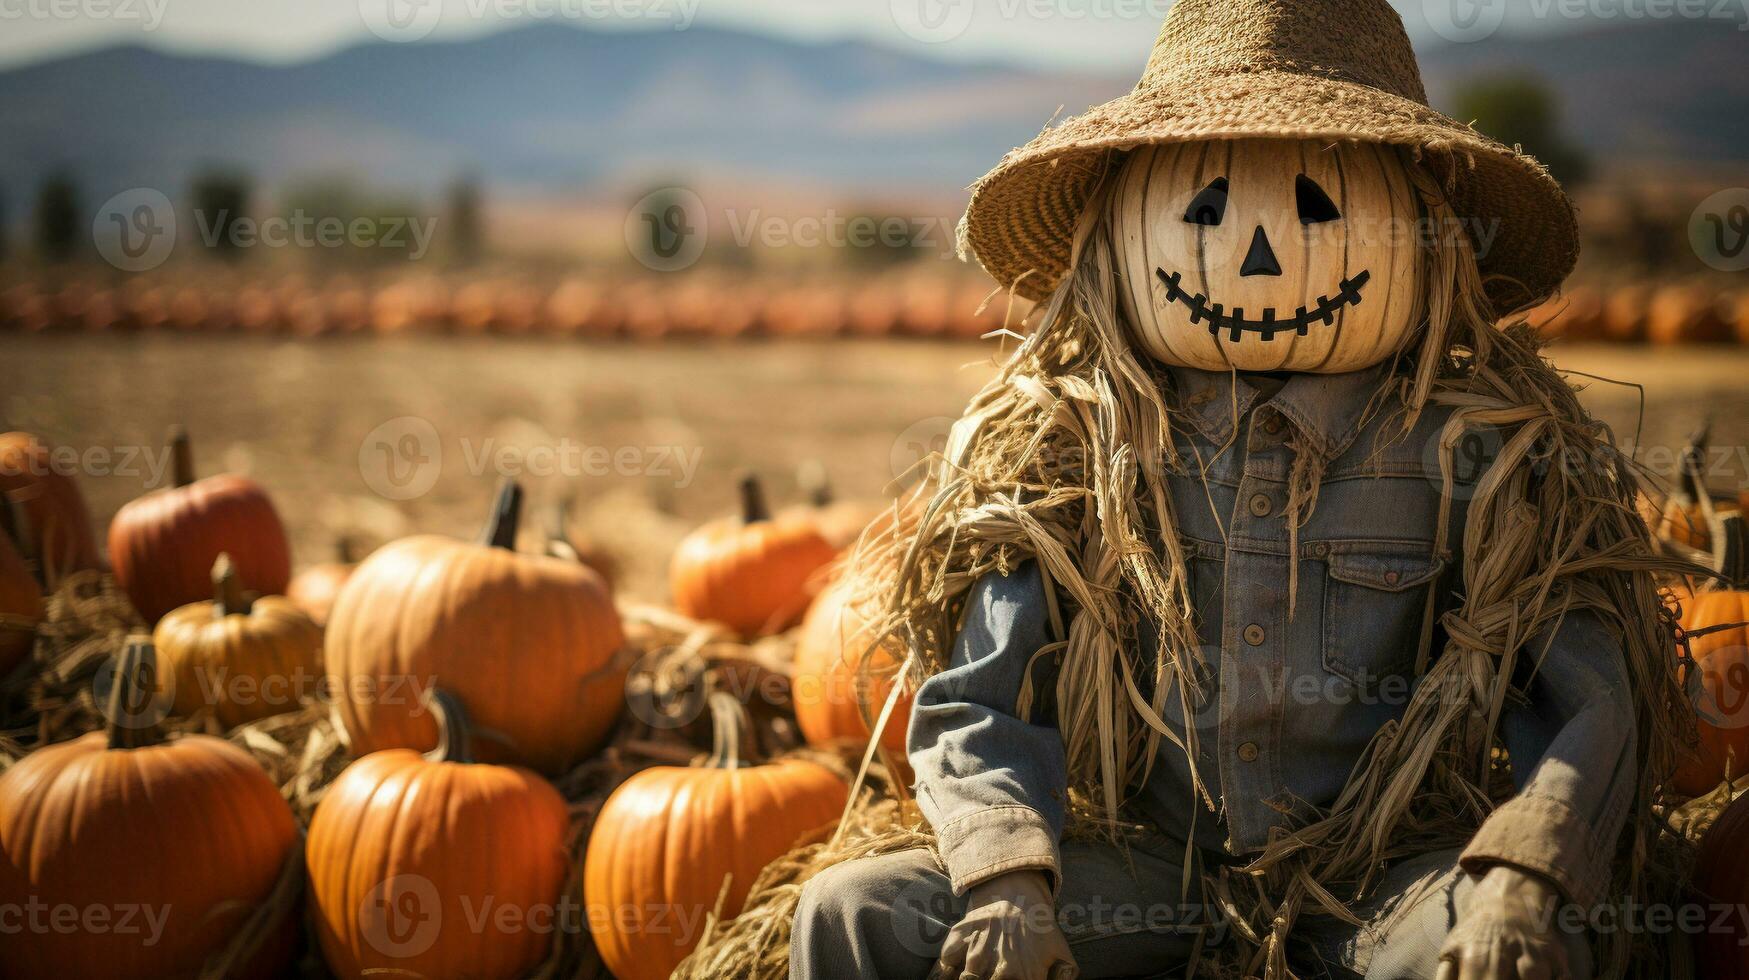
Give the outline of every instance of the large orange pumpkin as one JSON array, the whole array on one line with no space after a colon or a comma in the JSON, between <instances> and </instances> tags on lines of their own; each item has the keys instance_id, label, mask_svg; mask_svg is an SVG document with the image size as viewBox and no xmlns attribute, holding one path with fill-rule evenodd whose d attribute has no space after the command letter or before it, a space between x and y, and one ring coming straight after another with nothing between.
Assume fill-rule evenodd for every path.
<instances>
[{"instance_id":1,"label":"large orange pumpkin","mask_svg":"<svg viewBox=\"0 0 1749 980\"><path fill-rule=\"evenodd\" d=\"M869 619L853 600L854 579L844 578L824 590L811 606L797 640L792 696L799 728L810 743L821 745L847 738L866 744L871 730L867 719L877 719L892 689L894 670L904 661L904 653L887 642L876 645ZM882 735L881 744L900 761L904 758L912 696L903 693Z\"/></svg>"},{"instance_id":2,"label":"large orange pumpkin","mask_svg":"<svg viewBox=\"0 0 1749 980\"><path fill-rule=\"evenodd\" d=\"M440 727L439 748L426 757L405 748L375 752L351 764L327 790L311 821L308 841L309 905L317 939L329 967L342 978L357 978L373 974L424 977L514 978L526 974L549 950L567 867L568 809L560 793L536 774L521 767L474 764L466 718L454 696L438 690L430 704Z\"/></svg>"},{"instance_id":3,"label":"large orange pumpkin","mask_svg":"<svg viewBox=\"0 0 1749 980\"><path fill-rule=\"evenodd\" d=\"M36 628L42 617L43 607L39 586L29 567L16 550L7 535L0 533L0 679L5 677L32 651Z\"/></svg>"},{"instance_id":4,"label":"large orange pumpkin","mask_svg":"<svg viewBox=\"0 0 1749 980\"><path fill-rule=\"evenodd\" d=\"M29 928L5 938L0 977L34 978L193 977L270 895L297 837L295 821L277 789L247 753L223 740L197 734L162 743L153 736L155 672L151 645L135 641L121 658L110 694L108 730L37 749L0 776L0 906L63 921L66 915L103 917L104 928ZM244 976L271 976L289 955L296 917L287 915L284 932L269 940Z\"/></svg>"},{"instance_id":5,"label":"large orange pumpkin","mask_svg":"<svg viewBox=\"0 0 1749 980\"><path fill-rule=\"evenodd\" d=\"M432 685L442 685L467 704L482 733L476 750L485 761L521 763L557 775L600 746L615 723L623 700L625 666L615 657L625 642L617 612L599 575L578 562L513 551L522 495L515 483L506 482L483 544L430 535L412 537L383 546L360 565L336 599L327 628L325 654L338 719L356 756L386 748L430 749L436 742L437 728L420 695Z\"/></svg>"},{"instance_id":6,"label":"large orange pumpkin","mask_svg":"<svg viewBox=\"0 0 1749 980\"><path fill-rule=\"evenodd\" d=\"M1695 863L1695 875L1691 887L1696 901L1707 909L1706 926L1695 939L1694 948L1698 968L1694 976L1708 978L1749 978L1749 930L1740 911L1749 907L1749 797L1739 797L1717 819L1702 840ZM1720 910L1726 910L1731 914L1719 915Z\"/></svg>"},{"instance_id":7,"label":"large orange pumpkin","mask_svg":"<svg viewBox=\"0 0 1749 980\"><path fill-rule=\"evenodd\" d=\"M716 730L715 751L700 767L659 766L640 771L618 787L601 808L585 856L585 906L603 962L619 980L662 980L699 941L706 914L716 910L720 895L725 918L739 914L754 879L763 867L792 848L803 835L836 821L846 802L849 788L836 774L810 761L785 760L759 766L741 757L742 708L732 695L717 691L710 699Z\"/></svg>"},{"instance_id":8,"label":"large orange pumpkin","mask_svg":"<svg viewBox=\"0 0 1749 980\"><path fill-rule=\"evenodd\" d=\"M1737 626L1690 638L1690 650L1700 671L1698 701L1700 752L1685 759L1675 778L1674 787L1686 795L1697 796L1710 791L1726 778L1727 767L1733 778L1749 772L1749 628ZM1692 632L1749 621L1749 592L1726 591L1699 592L1686 602L1682 627Z\"/></svg>"},{"instance_id":9,"label":"large orange pumpkin","mask_svg":"<svg viewBox=\"0 0 1749 980\"><path fill-rule=\"evenodd\" d=\"M51 582L68 572L101 567L102 562L85 502L77 484L63 472L64 464L56 463L61 453L32 434L17 431L0 434L0 494L22 505L31 534L24 548L41 562L45 579Z\"/></svg>"},{"instance_id":10,"label":"large orange pumpkin","mask_svg":"<svg viewBox=\"0 0 1749 980\"><path fill-rule=\"evenodd\" d=\"M226 729L258 719L299 709L302 695L316 693L321 670L322 629L287 597L248 595L228 555L221 555L213 567L214 599L177 608L158 621L153 640L174 684L174 712L185 717L207 707Z\"/></svg>"},{"instance_id":11,"label":"large orange pumpkin","mask_svg":"<svg viewBox=\"0 0 1749 980\"><path fill-rule=\"evenodd\" d=\"M773 518L767 507L758 479L750 474L741 480L742 510L740 515L709 522L683 539L670 564L670 584L677 610L695 619L720 622L748 636L778 632L794 624L807 609L813 577L836 556L836 551L810 520L792 515Z\"/></svg>"},{"instance_id":12,"label":"large orange pumpkin","mask_svg":"<svg viewBox=\"0 0 1749 980\"><path fill-rule=\"evenodd\" d=\"M171 434L174 486L149 493L124 505L111 521L108 550L117 580L146 622L154 623L170 610L208 597L211 588L210 570L221 551L233 555L241 579L263 594L284 594L290 575L290 550L283 526L265 490L253 480L229 473L197 481L187 434L180 427Z\"/></svg>"},{"instance_id":13,"label":"large orange pumpkin","mask_svg":"<svg viewBox=\"0 0 1749 980\"><path fill-rule=\"evenodd\" d=\"M286 597L303 609L317 624L325 624L340 590L356 568L357 562L351 539L343 538L336 542L335 560L309 566L296 574L287 586Z\"/></svg>"}]
</instances>

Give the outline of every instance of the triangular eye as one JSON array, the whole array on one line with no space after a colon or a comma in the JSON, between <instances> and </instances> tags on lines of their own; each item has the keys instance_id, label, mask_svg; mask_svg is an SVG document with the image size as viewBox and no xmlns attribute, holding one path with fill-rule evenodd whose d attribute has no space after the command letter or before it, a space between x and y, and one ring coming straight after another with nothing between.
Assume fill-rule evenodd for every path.
<instances>
[{"instance_id":1,"label":"triangular eye","mask_svg":"<svg viewBox=\"0 0 1749 980\"><path fill-rule=\"evenodd\" d=\"M1184 217L1184 222L1201 225L1218 226L1223 220L1228 198L1228 179L1223 177L1215 180L1197 195L1190 204Z\"/></svg>"},{"instance_id":2,"label":"triangular eye","mask_svg":"<svg viewBox=\"0 0 1749 980\"><path fill-rule=\"evenodd\" d=\"M1296 179L1296 193L1299 218L1303 225L1339 220L1342 215L1321 187L1309 177L1303 174Z\"/></svg>"}]
</instances>

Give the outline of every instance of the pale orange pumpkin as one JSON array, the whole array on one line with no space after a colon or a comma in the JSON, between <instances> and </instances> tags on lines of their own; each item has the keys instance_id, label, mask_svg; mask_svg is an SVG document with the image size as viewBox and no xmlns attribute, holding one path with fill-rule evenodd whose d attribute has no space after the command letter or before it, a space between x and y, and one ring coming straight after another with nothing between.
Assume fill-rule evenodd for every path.
<instances>
[{"instance_id":1,"label":"pale orange pumpkin","mask_svg":"<svg viewBox=\"0 0 1749 980\"><path fill-rule=\"evenodd\" d=\"M102 567L102 563L87 507L79 488L58 461L64 453L31 434L17 431L0 434L0 494L20 504L29 526L29 539L20 542L22 549L40 561L46 579L50 582L69 572Z\"/></svg>"},{"instance_id":2,"label":"pale orange pumpkin","mask_svg":"<svg viewBox=\"0 0 1749 980\"><path fill-rule=\"evenodd\" d=\"M1353 372L1379 363L1404 347L1423 320L1422 253L1407 230L1419 227L1420 205L1401 155L1392 147L1350 142L1243 139L1156 145L1133 150L1117 175L1108 223L1121 307L1141 346L1160 362L1210 371Z\"/></svg>"},{"instance_id":3,"label":"pale orange pumpkin","mask_svg":"<svg viewBox=\"0 0 1749 980\"><path fill-rule=\"evenodd\" d=\"M425 534L380 547L358 567L337 598L326 630L325 660L336 699L336 716L355 755L390 748L430 749L437 741L437 727L418 695L437 683L466 703L482 734L475 749L485 761L522 763L547 774L559 774L600 746L616 721L623 699L625 668L617 656L625 642L617 612L600 577L581 563L513 550L523 494L507 480L482 544Z\"/></svg>"},{"instance_id":4,"label":"pale orange pumpkin","mask_svg":"<svg viewBox=\"0 0 1749 980\"><path fill-rule=\"evenodd\" d=\"M340 590L356 568L358 562L351 539L343 537L336 542L336 559L306 567L293 577L286 590L286 597L302 609L319 625L325 624Z\"/></svg>"},{"instance_id":5,"label":"pale orange pumpkin","mask_svg":"<svg viewBox=\"0 0 1749 980\"><path fill-rule=\"evenodd\" d=\"M1749 772L1749 628L1736 626L1690 638L1690 651L1700 671L1697 710L1699 718L1699 752L1684 759L1673 784L1684 795L1697 796L1710 791L1723 781L1728 768L1734 778ZM1749 591L1722 590L1696 593L1685 602L1682 624L1685 631L1700 631L1720 626L1749 622Z\"/></svg>"},{"instance_id":6,"label":"pale orange pumpkin","mask_svg":"<svg viewBox=\"0 0 1749 980\"><path fill-rule=\"evenodd\" d=\"M99 914L109 928L29 928L5 938L0 977L108 980L114 977L193 977L272 893L298 835L293 816L274 784L245 751L221 739L195 735L162 742L153 734L155 667L149 643L131 642L118 665L109 703L107 730L37 749L0 776L0 907L45 909L38 915ZM295 933L295 916L290 915L238 976L269 976L285 965ZM135 929L118 928L125 911Z\"/></svg>"},{"instance_id":7,"label":"pale orange pumpkin","mask_svg":"<svg viewBox=\"0 0 1749 980\"><path fill-rule=\"evenodd\" d=\"M855 579L844 577L824 590L811 606L797 638L791 693L798 724L807 741L821 746L845 738L866 745L871 731L869 720L877 720L895 682L894 673L906 656L889 638L877 644L869 618L854 599ZM904 760L912 694L903 693L882 735L881 743L895 761Z\"/></svg>"},{"instance_id":8,"label":"pale orange pumpkin","mask_svg":"<svg viewBox=\"0 0 1749 980\"><path fill-rule=\"evenodd\" d=\"M790 850L802 837L839 819L849 791L841 777L816 764L798 759L751 765L741 754L742 708L732 695L718 691L709 698L716 730L715 751L701 767L649 767L618 786L598 815L585 855L585 904L589 922L607 924L593 936L605 964L619 980L662 980L697 945L706 914L721 906L724 918L739 914L755 877L765 865Z\"/></svg>"},{"instance_id":9,"label":"pale orange pumpkin","mask_svg":"<svg viewBox=\"0 0 1749 980\"><path fill-rule=\"evenodd\" d=\"M253 596L247 592L228 555L222 553L212 569L214 600L185 605L165 615L154 629L154 642L174 689L174 713L184 717L209 708L218 722L227 729L276 714L298 710L303 694L316 694L321 676L322 628L285 596Z\"/></svg>"},{"instance_id":10,"label":"pale orange pumpkin","mask_svg":"<svg viewBox=\"0 0 1749 980\"><path fill-rule=\"evenodd\" d=\"M741 480L742 511L739 515L707 523L682 540L670 564L670 585L677 610L695 619L720 622L748 637L778 632L794 624L806 611L816 574L833 560L838 552L808 520L792 515L772 517L757 478L749 474Z\"/></svg>"},{"instance_id":11,"label":"pale orange pumpkin","mask_svg":"<svg viewBox=\"0 0 1749 980\"><path fill-rule=\"evenodd\" d=\"M154 623L171 610L210 595L210 570L221 551L233 555L241 579L263 594L283 594L290 578L290 549L282 523L265 490L253 480L232 473L197 480L187 433L178 426L171 434L174 486L153 491L124 505L113 518L109 531L109 552L116 579L147 623Z\"/></svg>"},{"instance_id":12,"label":"pale orange pumpkin","mask_svg":"<svg viewBox=\"0 0 1749 980\"><path fill-rule=\"evenodd\" d=\"M316 938L328 966L343 979L382 975L511 978L523 976L549 952L555 914L567 873L568 808L560 794L536 773L520 767L476 764L471 756L472 737L460 702L447 692L435 691L430 706L440 731L438 748L426 756L403 748L374 752L353 763L328 787L311 820L307 848L309 875L308 903Z\"/></svg>"},{"instance_id":13,"label":"pale orange pumpkin","mask_svg":"<svg viewBox=\"0 0 1749 980\"><path fill-rule=\"evenodd\" d=\"M842 550L852 545L868 526L891 508L878 502L837 499L824 466L816 460L810 460L798 469L798 483L808 497L809 505L786 512L786 516L794 516L812 521L823 538L836 549Z\"/></svg>"}]
</instances>

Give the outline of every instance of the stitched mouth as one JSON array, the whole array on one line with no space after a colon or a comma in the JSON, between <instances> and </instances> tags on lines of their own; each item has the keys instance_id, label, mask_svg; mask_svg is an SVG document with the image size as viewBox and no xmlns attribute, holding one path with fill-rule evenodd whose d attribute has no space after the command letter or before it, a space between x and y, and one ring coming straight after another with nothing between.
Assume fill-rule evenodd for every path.
<instances>
[{"instance_id":1,"label":"stitched mouth","mask_svg":"<svg viewBox=\"0 0 1749 980\"><path fill-rule=\"evenodd\" d=\"M1237 307L1228 313L1220 303L1210 304L1206 295L1188 293L1182 286L1182 275L1175 272L1169 275L1162 269L1156 269L1157 276L1166 288L1169 302L1178 302L1189 309L1191 324L1207 321L1209 334L1217 336L1224 330L1228 332L1230 341L1238 342L1246 332L1258 334L1263 341L1273 340L1278 333L1289 331L1305 337L1313 323L1320 322L1327 326L1335 324L1335 313L1346 307L1359 305L1362 300L1361 289L1370 281L1370 271L1364 270L1351 278L1343 280L1336 294L1321 297L1310 309L1302 305L1290 318L1278 318L1276 308L1264 308L1261 319L1246 319L1244 307Z\"/></svg>"}]
</instances>

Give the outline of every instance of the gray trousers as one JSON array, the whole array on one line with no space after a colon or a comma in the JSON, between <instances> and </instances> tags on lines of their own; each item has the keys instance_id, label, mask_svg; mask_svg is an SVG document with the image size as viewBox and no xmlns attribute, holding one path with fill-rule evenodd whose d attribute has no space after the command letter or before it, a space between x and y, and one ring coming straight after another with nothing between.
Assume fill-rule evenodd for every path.
<instances>
[{"instance_id":1,"label":"gray trousers","mask_svg":"<svg viewBox=\"0 0 1749 980\"><path fill-rule=\"evenodd\" d=\"M966 912L964 899L953 895L947 878L929 851L917 849L849 862L823 872L805 885L792 930L790 977L795 980L927 980L949 930ZM1221 937L1220 925L1204 911L1194 890L1186 901L1179 859L1071 841L1062 845L1058 921L1084 979L1178 976L1195 951L1199 931L1211 945ZM1457 868L1458 852L1450 850L1402 862L1388 870L1376 899L1355 911L1369 924L1359 930L1324 919L1306 922L1301 976L1373 980L1435 980L1441 947L1473 889L1474 880ZM1579 980L1592 976L1587 935L1567 936L1572 978Z\"/></svg>"}]
</instances>

